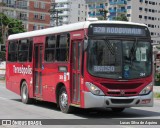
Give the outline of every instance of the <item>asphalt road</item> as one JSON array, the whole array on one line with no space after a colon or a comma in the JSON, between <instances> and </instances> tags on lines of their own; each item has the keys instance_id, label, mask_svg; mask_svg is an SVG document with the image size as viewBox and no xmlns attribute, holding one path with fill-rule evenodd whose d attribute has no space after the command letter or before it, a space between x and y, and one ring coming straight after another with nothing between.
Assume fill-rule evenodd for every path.
<instances>
[{"instance_id":1,"label":"asphalt road","mask_svg":"<svg viewBox=\"0 0 160 128\"><path fill-rule=\"evenodd\" d=\"M60 111L56 106L54 103L52 103L36 101L32 104L28 105L22 103L20 97L14 93L11 92L5 88L5 84L1 83L0 84L0 119L50 119L96 119L94 123L99 120L101 119L101 121L105 121L109 120L110 121L114 124L114 119L121 119L119 120L128 119L155 119L159 119L160 121L160 99L155 99L154 102L154 107L149 107L129 108L124 111L125 112L119 113L114 113L109 109L97 109L91 110L77 109L74 113L70 114L65 114ZM120 126L118 126L117 125L113 127L128 127L128 126L124 125ZM0 125L0 128L7 128L10 126L4 126ZM85 128L91 127L91 125L84 125ZM61 120L61 124L66 123L65 120ZM74 127L74 124L69 127ZM98 128L94 124L93 128L94 127ZM60 125L56 126L60 128ZM17 128L19 126L17 126L13 128ZM133 125L129 126L130 127L133 127ZM73 121L75 120L71 120L71 122ZM75 127L79 127L81 126L77 126ZM104 127L106 126L102 126L100 127ZM67 126L62 126L65 127ZM143 126L146 127L148 126Z\"/></svg>"}]
</instances>

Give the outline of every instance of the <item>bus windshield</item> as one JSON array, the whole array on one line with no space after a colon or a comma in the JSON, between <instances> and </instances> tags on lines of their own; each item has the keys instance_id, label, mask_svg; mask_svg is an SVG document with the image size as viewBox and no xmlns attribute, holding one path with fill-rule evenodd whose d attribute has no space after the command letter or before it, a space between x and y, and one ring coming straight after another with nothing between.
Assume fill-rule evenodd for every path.
<instances>
[{"instance_id":1,"label":"bus windshield","mask_svg":"<svg viewBox=\"0 0 160 128\"><path fill-rule=\"evenodd\" d=\"M152 61L151 49L151 45L149 40L136 39L132 40L128 39L129 40L121 39L89 39L88 54L88 70L91 75L98 77L108 78L119 79L125 79L123 80L132 79L141 78L149 76L151 73L151 69L152 65L151 61Z\"/></svg>"}]
</instances>

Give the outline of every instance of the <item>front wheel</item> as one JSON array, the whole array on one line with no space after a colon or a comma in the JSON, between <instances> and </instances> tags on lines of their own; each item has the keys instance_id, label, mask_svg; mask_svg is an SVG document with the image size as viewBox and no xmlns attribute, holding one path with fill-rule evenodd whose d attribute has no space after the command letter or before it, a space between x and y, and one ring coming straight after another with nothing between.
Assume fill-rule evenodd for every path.
<instances>
[{"instance_id":1,"label":"front wheel","mask_svg":"<svg viewBox=\"0 0 160 128\"><path fill-rule=\"evenodd\" d=\"M68 99L68 95L65 87L63 87L60 89L59 96L59 104L60 108L63 113L70 113L73 109L70 105L69 107Z\"/></svg>"},{"instance_id":2,"label":"front wheel","mask_svg":"<svg viewBox=\"0 0 160 128\"><path fill-rule=\"evenodd\" d=\"M32 102L32 99L30 98L29 97L28 89L26 81L24 81L23 83L22 81L21 92L21 99L23 103L28 104Z\"/></svg>"},{"instance_id":3,"label":"front wheel","mask_svg":"<svg viewBox=\"0 0 160 128\"><path fill-rule=\"evenodd\" d=\"M113 112L121 112L126 108L111 108Z\"/></svg>"}]
</instances>

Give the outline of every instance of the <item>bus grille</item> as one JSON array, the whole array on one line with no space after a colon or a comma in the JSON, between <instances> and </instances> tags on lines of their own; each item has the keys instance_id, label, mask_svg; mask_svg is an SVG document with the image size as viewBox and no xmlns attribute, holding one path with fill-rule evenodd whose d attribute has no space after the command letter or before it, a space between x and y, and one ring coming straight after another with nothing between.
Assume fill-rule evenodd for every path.
<instances>
[{"instance_id":1,"label":"bus grille","mask_svg":"<svg viewBox=\"0 0 160 128\"><path fill-rule=\"evenodd\" d=\"M110 91L106 93L109 93L107 94L114 96L118 95L118 96L122 94L119 92L116 92L112 91L114 92ZM124 95L134 95L137 93L135 92L124 92ZM122 96L123 96L123 95L122 95Z\"/></svg>"},{"instance_id":2,"label":"bus grille","mask_svg":"<svg viewBox=\"0 0 160 128\"><path fill-rule=\"evenodd\" d=\"M102 85L109 89L135 89L142 85L142 83L125 83L121 84L117 83L119 84L113 83L101 83Z\"/></svg>"},{"instance_id":3,"label":"bus grille","mask_svg":"<svg viewBox=\"0 0 160 128\"><path fill-rule=\"evenodd\" d=\"M114 104L128 104L132 103L134 99L111 99L111 102Z\"/></svg>"},{"instance_id":4,"label":"bus grille","mask_svg":"<svg viewBox=\"0 0 160 128\"><path fill-rule=\"evenodd\" d=\"M106 95L111 96L116 96L114 97L121 96L121 97L128 96L133 96L137 95L138 92L136 92L136 88L140 87L143 83L119 83L121 84L117 83L119 84L113 83L100 83L109 90L107 91Z\"/></svg>"}]
</instances>

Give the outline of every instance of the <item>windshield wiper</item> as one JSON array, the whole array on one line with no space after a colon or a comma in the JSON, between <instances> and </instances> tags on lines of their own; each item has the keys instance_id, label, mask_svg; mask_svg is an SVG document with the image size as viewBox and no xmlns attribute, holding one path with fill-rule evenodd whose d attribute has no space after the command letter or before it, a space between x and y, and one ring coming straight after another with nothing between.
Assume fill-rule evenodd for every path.
<instances>
[{"instance_id":1,"label":"windshield wiper","mask_svg":"<svg viewBox=\"0 0 160 128\"><path fill-rule=\"evenodd\" d=\"M134 42L132 47L130 51L130 55L128 56L130 56L130 60L131 66L132 66L135 55L135 53L137 49L137 41L138 43L137 39L137 37L135 42Z\"/></svg>"},{"instance_id":2,"label":"windshield wiper","mask_svg":"<svg viewBox=\"0 0 160 128\"><path fill-rule=\"evenodd\" d=\"M104 40L106 45L107 45L107 46L109 50L112 55L115 55L115 50L113 46L111 44L109 40L105 38Z\"/></svg>"}]
</instances>

